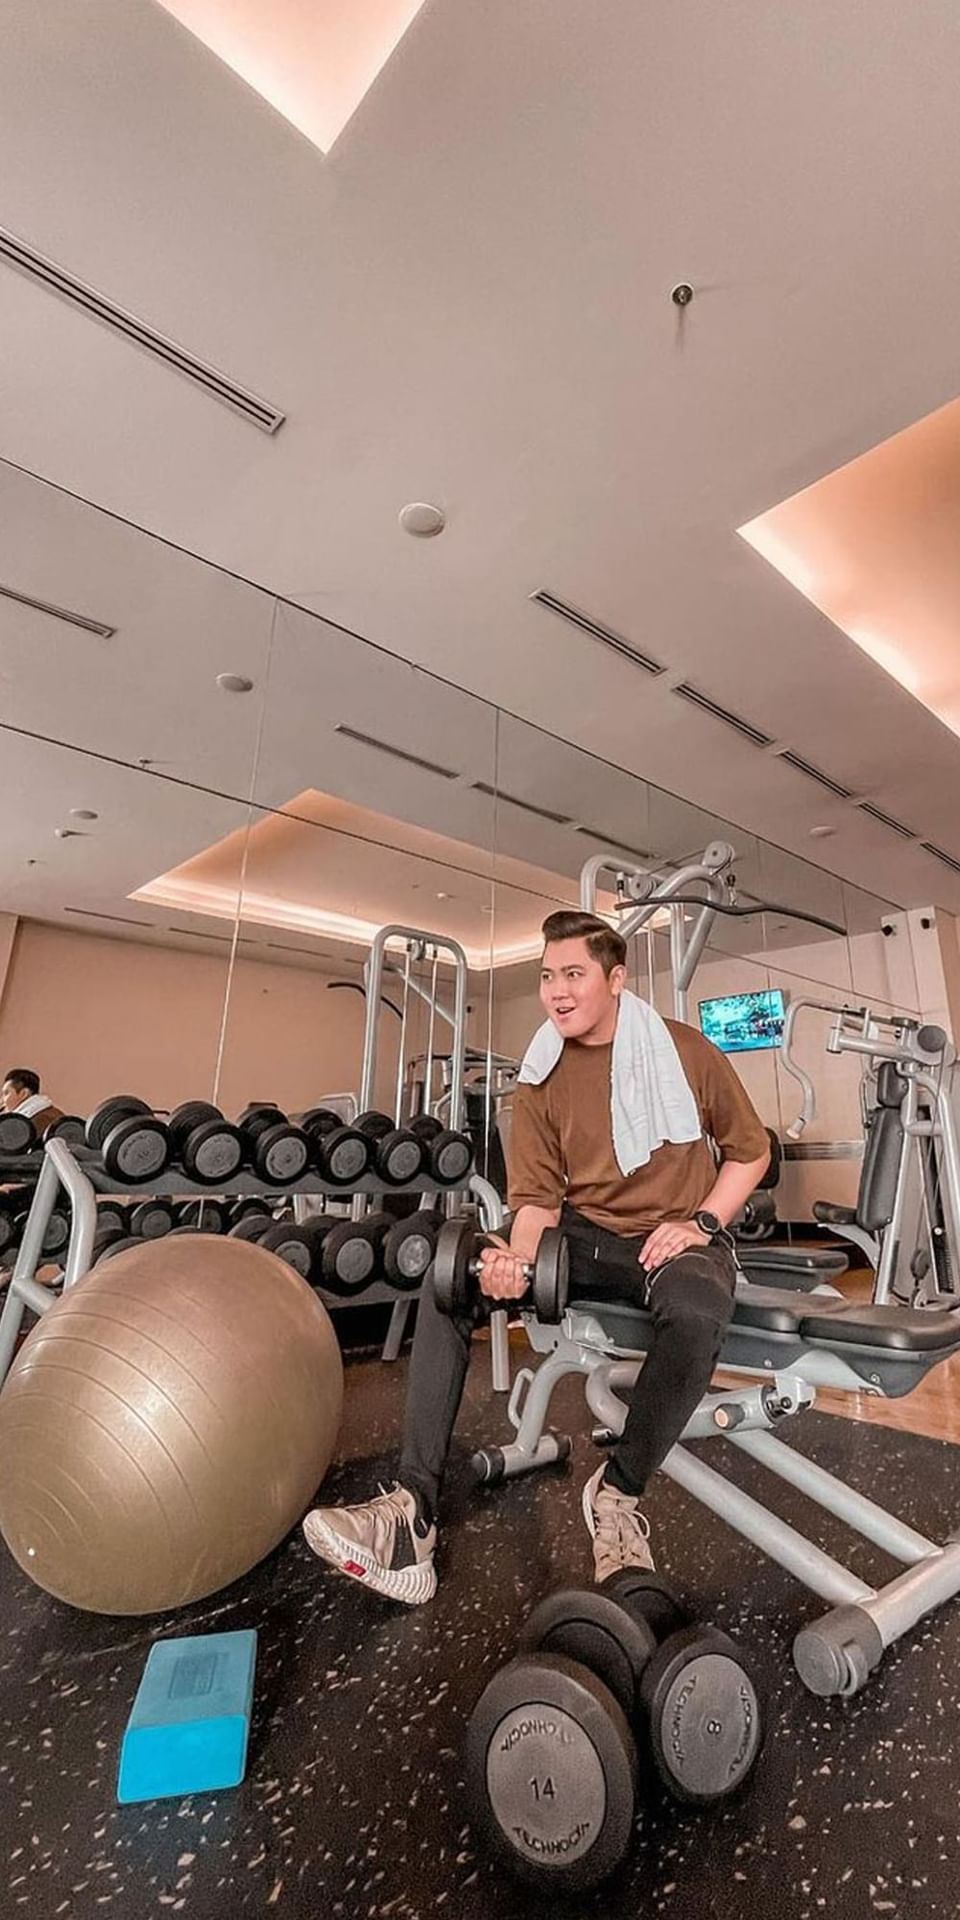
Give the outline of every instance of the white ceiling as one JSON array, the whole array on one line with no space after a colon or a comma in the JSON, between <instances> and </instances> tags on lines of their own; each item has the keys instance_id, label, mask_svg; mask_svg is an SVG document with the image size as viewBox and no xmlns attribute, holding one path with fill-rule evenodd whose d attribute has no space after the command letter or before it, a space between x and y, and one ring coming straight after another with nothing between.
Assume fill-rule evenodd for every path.
<instances>
[{"instance_id":1,"label":"white ceiling","mask_svg":"<svg viewBox=\"0 0 960 1920\"><path fill-rule=\"evenodd\" d=\"M9 0L0 23L0 163L5 227L287 413L272 439L15 272L0 266L0 454L262 585L288 594L412 661L892 899L960 907L960 878L671 693L684 677L958 857L957 739L736 537L736 527L955 395L957 384L955 186L960 170L960 19L952 0L812 0L795 16L762 0L625 9L621 0L487 0L482 8L429 0L327 159L150 0ZM195 620L165 618L160 586L127 604L129 559L78 529L73 548L39 540L3 487L7 560L48 600L86 563L85 609L138 634L135 650L93 641L101 674L51 675L37 700L32 639L11 660L15 722L134 759L143 752L228 793L253 759L255 708L212 693L208 666L263 673L270 606L240 592L222 622L198 601ZM257 791L274 805L325 777L307 761L319 714L298 673L318 629L291 625L272 686ZM433 754L481 779L492 719L449 693L446 715L422 719ZM654 681L529 602L541 585L606 621L669 668ZM501 729L501 784L555 807L558 758L514 728L512 765ZM409 498L439 499L450 521L442 539L419 544L398 532L396 511ZM237 825L205 800L169 837L187 854ZM26 794L41 795L57 750L24 744L16 773ZM444 791L444 827L470 838L458 810L470 783ZM668 297L679 278L698 290L682 315ZM408 692L402 726L415 734L420 710Z\"/></svg>"}]
</instances>

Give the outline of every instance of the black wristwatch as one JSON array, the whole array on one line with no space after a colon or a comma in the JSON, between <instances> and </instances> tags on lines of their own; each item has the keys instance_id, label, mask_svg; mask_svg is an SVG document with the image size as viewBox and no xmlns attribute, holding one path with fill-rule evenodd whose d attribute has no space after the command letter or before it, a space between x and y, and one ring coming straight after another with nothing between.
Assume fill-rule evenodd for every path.
<instances>
[{"instance_id":1,"label":"black wristwatch","mask_svg":"<svg viewBox=\"0 0 960 1920\"><path fill-rule=\"evenodd\" d=\"M729 1247L733 1245L732 1236L715 1214L702 1208L693 1215L694 1224L706 1235L712 1243L720 1243Z\"/></svg>"}]
</instances>

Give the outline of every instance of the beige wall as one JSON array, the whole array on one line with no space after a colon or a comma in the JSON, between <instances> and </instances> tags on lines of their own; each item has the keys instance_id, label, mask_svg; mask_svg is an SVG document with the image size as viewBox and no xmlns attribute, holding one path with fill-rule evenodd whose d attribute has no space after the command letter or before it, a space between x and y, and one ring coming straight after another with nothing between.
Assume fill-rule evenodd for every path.
<instances>
[{"instance_id":1,"label":"beige wall","mask_svg":"<svg viewBox=\"0 0 960 1920\"><path fill-rule=\"evenodd\" d=\"M211 1098L226 982L226 959L85 934L32 922L20 923L0 1007L0 1067L12 1064L35 1066L53 1100L65 1109L85 1114L111 1092L132 1091L163 1110L186 1098ZM324 1093L358 1086L364 1006L359 994L326 991L328 977L318 972L241 960L235 970L223 1062L221 1105L231 1114L252 1098L272 1099L289 1110L305 1106ZM384 1040L385 1092L396 1065L392 1018Z\"/></svg>"}]
</instances>

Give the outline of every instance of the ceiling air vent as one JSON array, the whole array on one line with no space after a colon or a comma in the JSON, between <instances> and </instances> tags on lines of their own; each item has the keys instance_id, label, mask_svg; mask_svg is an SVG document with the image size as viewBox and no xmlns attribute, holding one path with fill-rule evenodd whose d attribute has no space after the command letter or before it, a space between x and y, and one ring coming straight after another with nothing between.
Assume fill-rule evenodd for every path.
<instances>
[{"instance_id":1,"label":"ceiling air vent","mask_svg":"<svg viewBox=\"0 0 960 1920\"><path fill-rule=\"evenodd\" d=\"M540 589L530 596L531 600L547 609L651 675L660 676L665 670L664 666L639 650L614 631L581 611L568 605L545 589Z\"/></svg>"},{"instance_id":2,"label":"ceiling air vent","mask_svg":"<svg viewBox=\"0 0 960 1920\"><path fill-rule=\"evenodd\" d=\"M69 609L62 608L19 591L4 583L0 583L0 596L24 607L56 619L100 638L107 639L114 637L116 628Z\"/></svg>"},{"instance_id":3,"label":"ceiling air vent","mask_svg":"<svg viewBox=\"0 0 960 1920\"><path fill-rule=\"evenodd\" d=\"M743 717L723 707L698 689L687 683L680 683L672 689L674 693L726 725L759 747L765 748L773 745L772 738Z\"/></svg>"},{"instance_id":4,"label":"ceiling air vent","mask_svg":"<svg viewBox=\"0 0 960 1920\"><path fill-rule=\"evenodd\" d=\"M141 928L153 931L158 931L154 923L139 919L88 909L82 909L70 906L66 906L61 910L65 913L80 917Z\"/></svg>"},{"instance_id":5,"label":"ceiling air vent","mask_svg":"<svg viewBox=\"0 0 960 1920\"><path fill-rule=\"evenodd\" d=\"M481 782L474 782L473 790L495 799L499 802L508 804L533 816L559 826L568 826L572 824L570 817L539 806L512 795L503 790Z\"/></svg>"},{"instance_id":6,"label":"ceiling air vent","mask_svg":"<svg viewBox=\"0 0 960 1920\"><path fill-rule=\"evenodd\" d=\"M336 724L333 731L344 737L380 753L448 780L455 780L460 777L457 771L426 759L406 750L357 730L345 724Z\"/></svg>"},{"instance_id":7,"label":"ceiling air vent","mask_svg":"<svg viewBox=\"0 0 960 1920\"><path fill-rule=\"evenodd\" d=\"M905 839L911 840L917 837L913 829L904 824L869 802L860 802L859 810L877 822Z\"/></svg>"},{"instance_id":8,"label":"ceiling air vent","mask_svg":"<svg viewBox=\"0 0 960 1920\"><path fill-rule=\"evenodd\" d=\"M636 848L609 833L583 823L577 823L572 830L597 842L602 849L625 854L636 860L646 862L653 861L658 857L649 850Z\"/></svg>"},{"instance_id":9,"label":"ceiling air vent","mask_svg":"<svg viewBox=\"0 0 960 1920\"><path fill-rule=\"evenodd\" d=\"M76 278L7 231L0 229L0 257L34 282L57 295L193 382L196 386L224 403L267 434L274 434L284 422L285 414L258 396L238 386L222 372L193 357L190 353Z\"/></svg>"},{"instance_id":10,"label":"ceiling air vent","mask_svg":"<svg viewBox=\"0 0 960 1920\"><path fill-rule=\"evenodd\" d=\"M927 852L956 874L960 875L960 861L932 843L922 842L923 850Z\"/></svg>"},{"instance_id":11,"label":"ceiling air vent","mask_svg":"<svg viewBox=\"0 0 960 1920\"><path fill-rule=\"evenodd\" d=\"M784 751L777 757L840 799L849 800L853 798L852 791L833 779L821 770L815 767L798 755L789 751Z\"/></svg>"}]
</instances>

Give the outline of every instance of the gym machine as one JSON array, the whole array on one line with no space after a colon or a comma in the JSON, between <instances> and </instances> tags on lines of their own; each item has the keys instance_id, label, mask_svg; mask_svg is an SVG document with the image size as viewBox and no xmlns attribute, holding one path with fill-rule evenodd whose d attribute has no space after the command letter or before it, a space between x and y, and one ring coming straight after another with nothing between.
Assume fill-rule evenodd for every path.
<instances>
[{"instance_id":1,"label":"gym machine","mask_svg":"<svg viewBox=\"0 0 960 1920\"><path fill-rule=\"evenodd\" d=\"M462 945L448 937L394 924L378 929L363 973L366 1008L359 1100L361 1125L375 1098L383 1005L392 1006L383 994L384 976L399 971L387 948L402 946L402 990L393 1119L397 1130L413 1137L430 1163L464 1137L467 994L467 960ZM426 1007L428 1020L425 1052L422 1057L421 1098L427 1111L407 1113L407 1041L412 995ZM501 1392L509 1389L506 1313L499 1309L491 1315L491 1340L494 1389ZM497 1232L502 1225L503 1209L499 1195L487 1180L465 1170L469 1191L481 1205L487 1230ZM451 1040L445 1049L447 1086L443 1099L443 1119L430 1109L437 1055L436 1024L438 1015L451 1027ZM383 1358L394 1358L399 1351L414 1295L410 1292L395 1302ZM438 999L439 970L442 963L453 966L453 1003L449 1012ZM360 1222L367 1207L359 1195L353 1203L353 1220ZM413 970L419 965L429 970L429 986L420 981Z\"/></svg>"},{"instance_id":2,"label":"gym machine","mask_svg":"<svg viewBox=\"0 0 960 1920\"><path fill-rule=\"evenodd\" d=\"M863 1252L875 1272L873 1299L878 1305L894 1300L921 1308L951 1307L960 1303L960 1151L954 1107L955 1049L942 1029L901 1014L880 1014L869 1006L799 997L787 1009L781 1053L783 1067L801 1085L801 1110L786 1131L797 1142L817 1112L813 1082L793 1054L797 1022L804 1009L835 1015L826 1045L829 1054L851 1054L862 1060L861 1105L865 1145L857 1202L853 1208L816 1201L813 1211L817 1223L841 1235Z\"/></svg>"}]
</instances>

